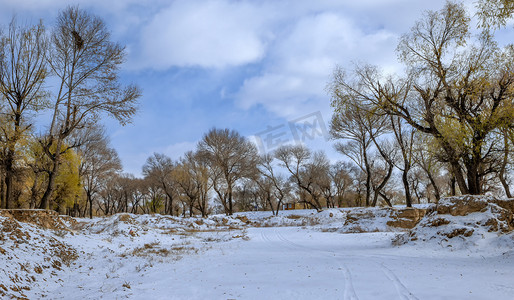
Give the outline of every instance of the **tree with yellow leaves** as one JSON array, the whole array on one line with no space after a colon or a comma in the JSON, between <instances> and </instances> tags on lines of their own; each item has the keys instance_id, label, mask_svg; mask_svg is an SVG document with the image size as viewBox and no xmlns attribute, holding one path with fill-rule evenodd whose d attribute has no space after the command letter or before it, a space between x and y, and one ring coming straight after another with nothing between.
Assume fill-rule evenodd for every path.
<instances>
[{"instance_id":1,"label":"tree with yellow leaves","mask_svg":"<svg viewBox=\"0 0 514 300\"><path fill-rule=\"evenodd\" d=\"M49 208L53 209L61 213L68 213L69 209L73 208L74 203L79 199L84 198L83 195L81 180L79 173L79 167L81 164L81 158L79 154L72 150L63 153L62 160L62 167L57 175L55 179L55 192L49 203ZM37 202L40 198L48 181L48 174L52 163L48 158L43 155L43 150L38 141L31 139L24 153L24 165L27 166L25 183L27 191L25 197L30 208L37 207ZM62 147L67 147L67 145L62 145Z\"/></svg>"},{"instance_id":2,"label":"tree with yellow leaves","mask_svg":"<svg viewBox=\"0 0 514 300\"><path fill-rule=\"evenodd\" d=\"M0 108L3 103L5 108L0 112L5 116L2 120L0 128L0 140L2 144L2 165L4 170L5 194L4 208L11 208L13 195L13 185L17 171L16 167L20 150L19 144L33 125L29 118L30 114L38 111L46 105L47 91L42 87L48 74L47 65L48 44L43 24L23 27L18 25L13 18L6 33L0 32Z\"/></svg>"},{"instance_id":3,"label":"tree with yellow leaves","mask_svg":"<svg viewBox=\"0 0 514 300\"><path fill-rule=\"evenodd\" d=\"M406 75L384 75L378 67L366 65L357 67L348 75L343 69L336 72L332 89L333 98L341 100L335 103L365 103L371 114L384 114L398 116L419 132L433 137L439 149L439 159L448 164L462 194L484 194L488 178L498 172L503 143L500 132L514 126L514 48L511 44L501 49L487 31L476 35L471 34L470 19L462 4L449 2L439 11L429 11L412 27L410 32L402 36L397 49L401 60L407 69Z\"/></svg>"}]
</instances>

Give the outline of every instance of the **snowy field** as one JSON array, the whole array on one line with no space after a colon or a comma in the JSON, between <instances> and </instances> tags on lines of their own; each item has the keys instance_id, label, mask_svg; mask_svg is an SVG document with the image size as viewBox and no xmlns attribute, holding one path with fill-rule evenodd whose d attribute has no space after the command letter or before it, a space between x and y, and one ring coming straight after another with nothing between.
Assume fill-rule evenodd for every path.
<instances>
[{"instance_id":1,"label":"snowy field","mask_svg":"<svg viewBox=\"0 0 514 300\"><path fill-rule=\"evenodd\" d=\"M122 215L85 221L75 233L59 233L55 238L77 250L78 256L70 265L59 270L45 269L22 293L29 299L514 299L514 251L484 243L478 248L454 247L447 243L418 243L395 246L392 242L401 231L388 231L364 233L343 233L332 230L343 220L343 210L332 209L319 213L312 211L290 211L273 218L269 212L239 214L239 219L214 216L207 219ZM19 253L15 259L1 263L5 273L16 264L30 259ZM37 254L32 254L32 265L37 265ZM23 230L33 230L26 223ZM453 244L463 244L456 239Z\"/></svg>"},{"instance_id":2,"label":"snowy field","mask_svg":"<svg viewBox=\"0 0 514 300\"><path fill-rule=\"evenodd\" d=\"M217 244L210 249L194 255L187 255L180 260L161 263L154 260L133 262L106 255L110 251L101 250L89 260L81 260L83 272L69 271L52 293L61 299L121 299L126 297L136 299L514 299L514 256L510 255L492 257L472 256L466 253L440 253L439 249L400 249L391 247L391 233L373 233L351 234L324 233L296 227L276 228L255 228L247 230L248 241L239 239ZM122 287L126 283L130 284L130 289ZM138 271L138 266L143 266L143 270Z\"/></svg>"}]
</instances>

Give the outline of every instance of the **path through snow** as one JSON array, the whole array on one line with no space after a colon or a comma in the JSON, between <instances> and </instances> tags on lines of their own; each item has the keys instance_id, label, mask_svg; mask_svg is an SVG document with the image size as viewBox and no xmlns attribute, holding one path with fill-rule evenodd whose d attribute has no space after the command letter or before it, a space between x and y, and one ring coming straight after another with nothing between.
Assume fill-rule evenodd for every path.
<instances>
[{"instance_id":1,"label":"path through snow","mask_svg":"<svg viewBox=\"0 0 514 300\"><path fill-rule=\"evenodd\" d=\"M484 257L461 251L452 252L431 248L427 249L405 246L399 248L391 246L391 239L395 233L377 233L343 234L316 231L305 227L248 228L248 241L237 239L213 244L211 248L196 254L186 255L182 259L149 264L144 263L145 258L131 258L123 260L103 248L96 259L94 254L87 259L81 257L78 263L83 265L83 270L102 270L97 273L70 271L61 286L56 286L54 296L63 299L123 299L324 299L511 299L514 292L514 257L510 254L493 257ZM144 270L135 271L134 264L142 266ZM121 288L125 283L131 288ZM114 274L101 275L106 271Z\"/></svg>"}]
</instances>

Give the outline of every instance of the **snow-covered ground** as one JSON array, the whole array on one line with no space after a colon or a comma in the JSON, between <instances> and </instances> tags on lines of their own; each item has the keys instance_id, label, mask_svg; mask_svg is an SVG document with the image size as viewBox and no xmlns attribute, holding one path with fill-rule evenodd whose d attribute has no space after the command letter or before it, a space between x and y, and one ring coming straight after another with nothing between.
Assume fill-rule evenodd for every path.
<instances>
[{"instance_id":1,"label":"snow-covered ground","mask_svg":"<svg viewBox=\"0 0 514 300\"><path fill-rule=\"evenodd\" d=\"M343 233L332 229L344 227L345 210L331 209L318 213L308 210L281 212L280 217L272 217L270 212L254 212L238 214L234 217L214 216L207 219L122 215L83 221L80 230L73 233L45 233L77 250L78 258L62 270L44 269L22 294L31 299L134 299L514 299L514 238L512 234L502 236L503 248L486 241L494 241L497 233L491 232L491 236L482 234L481 243L463 243L465 237L458 236L445 242L393 244L403 232L396 230L381 230L365 233ZM5 274L19 267L12 265L25 260L35 262L38 257L24 257L20 251L14 260L1 262ZM369 231L387 227L374 221ZM24 224L22 229L30 232L30 225ZM8 288L12 282L4 282Z\"/></svg>"}]
</instances>

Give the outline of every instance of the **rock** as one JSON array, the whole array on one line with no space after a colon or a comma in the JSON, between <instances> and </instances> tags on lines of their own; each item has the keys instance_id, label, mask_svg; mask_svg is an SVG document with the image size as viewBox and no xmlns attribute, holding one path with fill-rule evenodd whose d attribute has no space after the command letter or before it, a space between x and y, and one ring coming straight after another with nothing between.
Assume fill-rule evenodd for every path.
<instances>
[{"instance_id":1,"label":"rock","mask_svg":"<svg viewBox=\"0 0 514 300\"><path fill-rule=\"evenodd\" d=\"M437 205L437 214L449 214L453 216L465 216L471 213L478 212L483 212L486 208L488 204L488 200L492 198L489 197L481 196L463 195L465 196L461 196L442 198Z\"/></svg>"},{"instance_id":2,"label":"rock","mask_svg":"<svg viewBox=\"0 0 514 300\"><path fill-rule=\"evenodd\" d=\"M457 236L460 236L469 237L474 233L474 229L464 228L459 228L451 231L452 232L440 233L440 234L445 236L449 238L453 238Z\"/></svg>"},{"instance_id":3,"label":"rock","mask_svg":"<svg viewBox=\"0 0 514 300\"><path fill-rule=\"evenodd\" d=\"M489 201L501 207L502 208L507 210L514 214L514 199L492 199Z\"/></svg>"},{"instance_id":4,"label":"rock","mask_svg":"<svg viewBox=\"0 0 514 300\"><path fill-rule=\"evenodd\" d=\"M428 211L426 209L408 208L390 208L390 216L391 220L386 223L388 226L407 229L413 229L425 215Z\"/></svg>"},{"instance_id":5,"label":"rock","mask_svg":"<svg viewBox=\"0 0 514 300\"><path fill-rule=\"evenodd\" d=\"M238 219L242 222L246 224L249 224L250 222L247 216L243 215L240 215L236 216L236 219Z\"/></svg>"},{"instance_id":6,"label":"rock","mask_svg":"<svg viewBox=\"0 0 514 300\"><path fill-rule=\"evenodd\" d=\"M442 198L437 205L437 214L449 214L453 216L465 216L472 213L490 211L495 217L490 219L482 225L489 227L489 231L511 232L514 228L514 199L497 199L487 196L466 195L462 196Z\"/></svg>"},{"instance_id":7,"label":"rock","mask_svg":"<svg viewBox=\"0 0 514 300\"><path fill-rule=\"evenodd\" d=\"M376 218L376 214L374 212L370 210L360 209L356 209L348 212L346 216L345 224L343 225L348 225L363 219L372 219Z\"/></svg>"},{"instance_id":8,"label":"rock","mask_svg":"<svg viewBox=\"0 0 514 300\"><path fill-rule=\"evenodd\" d=\"M509 232L514 230L514 216L512 212L495 204L490 204L490 208L491 212L495 217L496 221L489 220L485 225L491 225L489 230L494 231Z\"/></svg>"},{"instance_id":9,"label":"rock","mask_svg":"<svg viewBox=\"0 0 514 300\"><path fill-rule=\"evenodd\" d=\"M458 246L462 249L476 245L481 239L493 239L504 234L510 234L514 229L514 215L512 210L514 206L514 200L509 199L505 200L501 200L488 196L481 196L465 195L463 196L442 198L439 202L434 212L426 214L424 218L406 235L397 238L393 243L401 244L418 241L429 241L439 243L449 243L448 247ZM450 242L448 240L456 237L460 237ZM489 232L494 232L494 235L488 235Z\"/></svg>"},{"instance_id":10,"label":"rock","mask_svg":"<svg viewBox=\"0 0 514 300\"><path fill-rule=\"evenodd\" d=\"M445 225L450 224L450 221L444 218L436 218L432 220L431 219L428 223L427 221L427 226L433 227L437 227Z\"/></svg>"}]
</instances>

